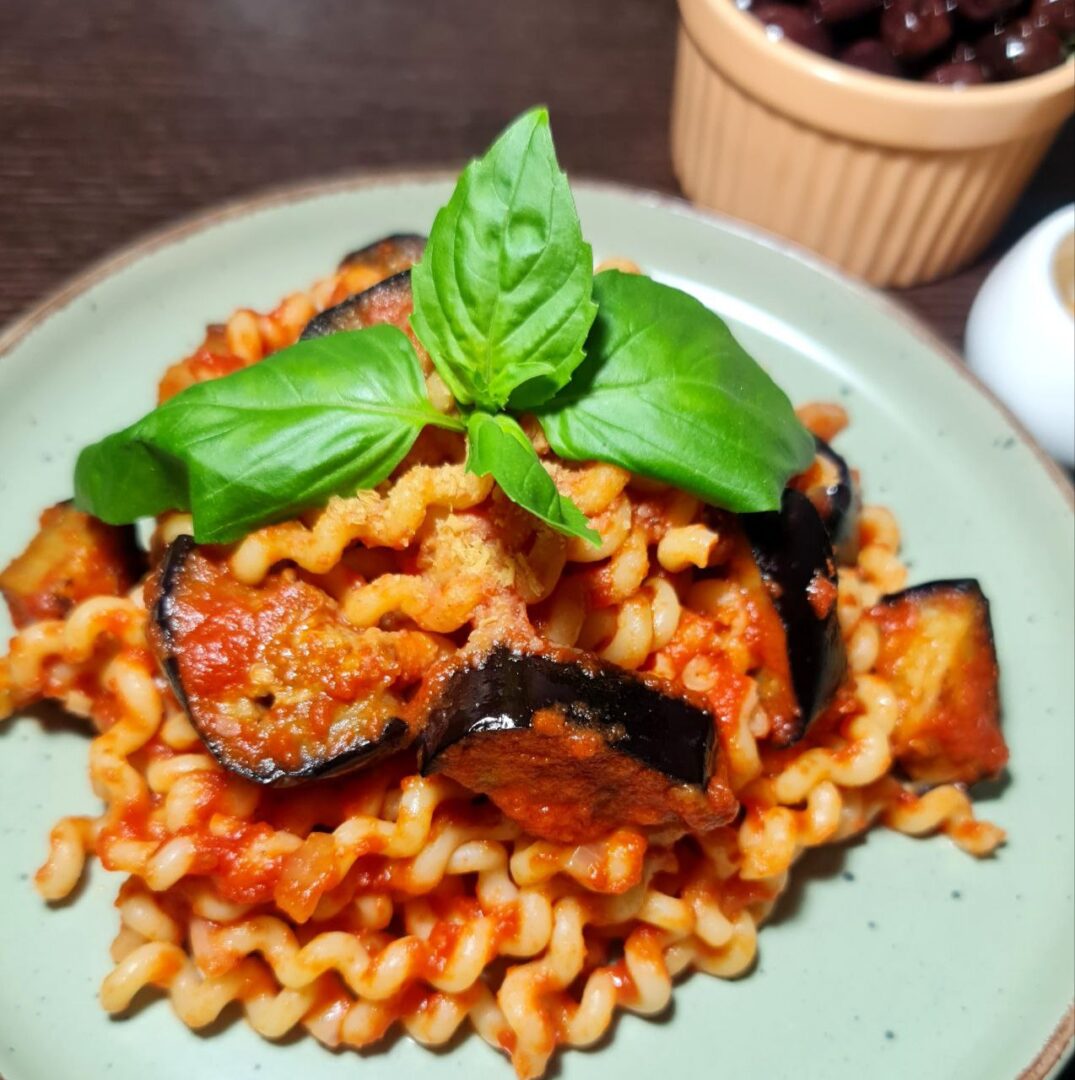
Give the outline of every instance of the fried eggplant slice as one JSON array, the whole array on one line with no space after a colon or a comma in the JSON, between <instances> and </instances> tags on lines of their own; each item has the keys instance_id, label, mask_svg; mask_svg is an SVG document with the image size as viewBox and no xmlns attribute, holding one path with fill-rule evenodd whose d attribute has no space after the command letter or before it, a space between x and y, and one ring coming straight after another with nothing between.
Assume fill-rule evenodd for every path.
<instances>
[{"instance_id":1,"label":"fried eggplant slice","mask_svg":"<svg viewBox=\"0 0 1075 1080\"><path fill-rule=\"evenodd\" d=\"M409 270L405 270L347 299L315 316L302 331L300 340L322 337L343 331L363 329L370 326L386 323L406 331L413 308L413 300Z\"/></svg>"},{"instance_id":2,"label":"fried eggplant slice","mask_svg":"<svg viewBox=\"0 0 1075 1080\"><path fill-rule=\"evenodd\" d=\"M340 262L340 270L366 270L375 275L374 281L390 277L410 268L420 259L427 241L425 236L418 234L405 234L401 233L388 236L347 254Z\"/></svg>"},{"instance_id":3,"label":"fried eggplant slice","mask_svg":"<svg viewBox=\"0 0 1075 1080\"><path fill-rule=\"evenodd\" d=\"M846 654L837 616L837 575L834 553L827 529L810 499L800 491L789 488L783 493L781 510L740 515L764 589L782 625L787 666L777 662L758 674L759 692L772 720L771 743L782 748L794 744L831 700L846 671ZM783 682L789 677L793 700L789 708Z\"/></svg>"},{"instance_id":4,"label":"fried eggplant slice","mask_svg":"<svg viewBox=\"0 0 1075 1080\"><path fill-rule=\"evenodd\" d=\"M824 440L815 435L816 457L807 470L792 479L790 486L804 493L814 505L828 533L838 560L847 565L854 563L858 549L858 521L861 502L859 490L854 476L845 459Z\"/></svg>"},{"instance_id":5,"label":"fried eggplant slice","mask_svg":"<svg viewBox=\"0 0 1075 1080\"><path fill-rule=\"evenodd\" d=\"M39 530L23 553L14 559L0 575L0 590L8 605L14 625L17 629L39 620L64 618L78 602L100 595L120 596L129 591L146 571L145 554L139 549L133 526L110 526L77 509L69 502L62 502L44 511L39 520Z\"/></svg>"},{"instance_id":6,"label":"fried eggplant slice","mask_svg":"<svg viewBox=\"0 0 1075 1080\"><path fill-rule=\"evenodd\" d=\"M1007 761L1008 751L1000 726L998 671L988 601L975 579L932 581L885 597L866 615L877 624L881 643L875 671L892 685L899 703L899 718L892 734L894 756L911 778L930 783L971 782L1000 773Z\"/></svg>"},{"instance_id":7,"label":"fried eggplant slice","mask_svg":"<svg viewBox=\"0 0 1075 1080\"><path fill-rule=\"evenodd\" d=\"M438 647L427 634L356 629L344 620L328 595L286 568L272 575L258 588L236 582L226 567L199 549L188 535L174 541L147 587L151 644L175 693L207 747L225 767L252 780L281 786L360 768L407 743L410 734L392 690L399 683L416 683L438 656Z\"/></svg>"},{"instance_id":8,"label":"fried eggplant slice","mask_svg":"<svg viewBox=\"0 0 1075 1080\"><path fill-rule=\"evenodd\" d=\"M533 654L498 645L482 656L447 666L422 689L425 711L418 740L422 773L442 772L473 791L483 793L531 835L563 843L582 843L626 825L706 831L731 821L738 809L717 745L714 717L707 711L627 671L575 650L554 649L548 654Z\"/></svg>"}]
</instances>

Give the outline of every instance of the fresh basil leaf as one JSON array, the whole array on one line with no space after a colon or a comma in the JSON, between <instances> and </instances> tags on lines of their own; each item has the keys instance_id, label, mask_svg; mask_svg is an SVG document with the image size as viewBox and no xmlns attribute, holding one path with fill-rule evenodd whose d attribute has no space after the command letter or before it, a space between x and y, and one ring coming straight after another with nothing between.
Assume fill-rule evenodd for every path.
<instances>
[{"instance_id":1,"label":"fresh basil leaf","mask_svg":"<svg viewBox=\"0 0 1075 1080\"><path fill-rule=\"evenodd\" d=\"M503 413L493 415L476 411L468 417L468 444L467 471L480 476L491 474L507 497L554 529L567 535L584 538L597 546L601 541L600 535L589 526L587 518L570 499L560 494L548 473L542 465L533 446L515 419Z\"/></svg>"},{"instance_id":2,"label":"fresh basil leaf","mask_svg":"<svg viewBox=\"0 0 1075 1080\"><path fill-rule=\"evenodd\" d=\"M412 270L413 328L458 402L495 411L511 401L514 408L529 408L549 398L566 383L583 357L583 344L594 317L592 251L584 241L568 183L556 160L545 109L526 112L504 132L485 155L465 168L448 203L437 213L423 257Z\"/></svg>"},{"instance_id":3,"label":"fresh basil leaf","mask_svg":"<svg viewBox=\"0 0 1075 1080\"><path fill-rule=\"evenodd\" d=\"M233 542L251 529L324 503L331 496L374 486L386 478L407 453L427 423L462 431L463 421L437 412L429 401L417 357L407 337L396 327L380 325L301 342L233 374L189 387L133 425L81 451L75 473L76 506L110 523L121 524L172 509L192 510L196 541L208 543Z\"/></svg>"},{"instance_id":4,"label":"fresh basil leaf","mask_svg":"<svg viewBox=\"0 0 1075 1080\"><path fill-rule=\"evenodd\" d=\"M600 309L587 343L587 357L563 392L537 411L539 420L554 452L570 460L603 460L685 489L712 503L739 512L777 509L787 479L807 466L815 453L813 439L796 417L788 398L736 341L723 321L692 296L643 276L609 271L596 275L593 289Z\"/></svg>"}]
</instances>

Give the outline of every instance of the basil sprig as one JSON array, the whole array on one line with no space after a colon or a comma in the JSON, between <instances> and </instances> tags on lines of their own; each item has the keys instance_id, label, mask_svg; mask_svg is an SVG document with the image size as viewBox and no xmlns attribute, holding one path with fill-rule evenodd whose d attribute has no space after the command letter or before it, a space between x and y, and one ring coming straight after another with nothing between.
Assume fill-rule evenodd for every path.
<instances>
[{"instance_id":1,"label":"basil sprig","mask_svg":"<svg viewBox=\"0 0 1075 1080\"><path fill-rule=\"evenodd\" d=\"M130 427L82 450L75 472L76 505L111 524L123 524L170 509L191 510L198 542L232 542L250 530L384 481L406 456L423 427L430 424L467 434L469 471L494 477L505 495L561 533L600 542L584 515L555 485L513 414L534 411L554 451L566 459L607 461L693 492L737 512L775 509L787 479L810 462L814 445L783 394L735 341L722 321L692 297L644 277L594 271L567 182L556 160L545 110L524 113L460 178L449 203L437 214L423 259L412 269L413 330L456 399L459 414L443 415L430 403L414 347L401 331L386 325L303 341L233 374L188 388Z\"/></svg>"},{"instance_id":2,"label":"basil sprig","mask_svg":"<svg viewBox=\"0 0 1075 1080\"><path fill-rule=\"evenodd\" d=\"M567 179L557 164L545 109L535 109L523 115L504 132L484 157L466 166L448 203L437 213L423 257L411 272L414 301L413 326L459 405L498 411L510 401L514 408L527 408L549 398L566 383L583 357L583 344L596 312L592 299L592 251L584 241Z\"/></svg>"},{"instance_id":3,"label":"basil sprig","mask_svg":"<svg viewBox=\"0 0 1075 1080\"><path fill-rule=\"evenodd\" d=\"M118 525L173 509L191 509L197 542L229 543L257 526L324 503L333 494L373 487L388 477L427 424L463 431L462 420L439 413L429 400L418 359L408 338L394 326L381 325L301 342L239 372L189 387L133 425L82 451L75 470L76 505L107 522Z\"/></svg>"},{"instance_id":4,"label":"basil sprig","mask_svg":"<svg viewBox=\"0 0 1075 1080\"><path fill-rule=\"evenodd\" d=\"M553 450L564 459L605 461L682 488L720 506L742 513L775 508L787 478L810 462L814 452L813 438L797 420L787 396L741 347L721 320L691 295L644 277L612 270L597 275L593 284L599 312L586 346L587 358L564 390L538 411L538 418Z\"/></svg>"},{"instance_id":5,"label":"basil sprig","mask_svg":"<svg viewBox=\"0 0 1075 1080\"><path fill-rule=\"evenodd\" d=\"M581 537L596 545L601 543L600 534L590 527L586 517L571 500L560 494L549 474L544 468L531 442L515 419L504 413L493 415L475 411L470 415L467 428L468 438L467 470L480 476L491 474L509 499L524 507L551 527L567 534Z\"/></svg>"}]
</instances>

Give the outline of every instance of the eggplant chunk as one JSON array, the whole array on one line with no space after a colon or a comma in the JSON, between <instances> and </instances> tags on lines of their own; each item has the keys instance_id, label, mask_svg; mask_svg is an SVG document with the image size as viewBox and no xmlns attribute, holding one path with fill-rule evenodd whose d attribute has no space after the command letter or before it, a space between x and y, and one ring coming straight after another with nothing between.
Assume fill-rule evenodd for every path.
<instances>
[{"instance_id":1,"label":"eggplant chunk","mask_svg":"<svg viewBox=\"0 0 1075 1080\"><path fill-rule=\"evenodd\" d=\"M15 628L21 628L37 620L62 618L79 602L98 595L122 595L130 590L145 571L145 555L138 547L133 526L110 526L64 502L45 510L39 520L39 530L23 553L14 559L0 575L0 589L8 605Z\"/></svg>"},{"instance_id":2,"label":"eggplant chunk","mask_svg":"<svg viewBox=\"0 0 1075 1080\"><path fill-rule=\"evenodd\" d=\"M930 582L885 597L867 614L879 627L880 650L875 670L891 684L898 700L899 716L892 734L894 756L912 779L933 783L970 782L1000 773L1009 755L999 724L998 670L988 602L976 580Z\"/></svg>"},{"instance_id":3,"label":"eggplant chunk","mask_svg":"<svg viewBox=\"0 0 1075 1080\"><path fill-rule=\"evenodd\" d=\"M416 683L438 656L438 647L423 633L355 629L340 616L332 598L287 569L270 576L260 588L239 584L225 568L198 549L189 535L173 542L147 587L151 645L177 697L209 750L228 769L261 783L282 785L360 768L409 741L409 730L391 690L396 683Z\"/></svg>"},{"instance_id":4,"label":"eggplant chunk","mask_svg":"<svg viewBox=\"0 0 1075 1080\"><path fill-rule=\"evenodd\" d=\"M791 486L803 492L812 502L827 530L838 560L845 565L854 563L858 550L858 519L860 507L860 494L853 475L846 462L825 440L815 435L816 453L814 461L809 468L791 481Z\"/></svg>"},{"instance_id":5,"label":"eggplant chunk","mask_svg":"<svg viewBox=\"0 0 1075 1080\"><path fill-rule=\"evenodd\" d=\"M794 698L791 708L769 709L772 721L771 742L777 746L789 746L801 738L809 724L830 701L846 671L846 655L837 617L837 577L834 551L824 524L809 497L789 487L784 492L780 511L746 514L740 516L762 581L784 631L788 673ZM778 673L768 672L759 677L759 690L766 705L767 677Z\"/></svg>"},{"instance_id":6,"label":"eggplant chunk","mask_svg":"<svg viewBox=\"0 0 1075 1080\"><path fill-rule=\"evenodd\" d=\"M363 329L370 326L387 323L405 331L413 308L413 301L409 270L405 270L374 285L315 316L306 326L300 336L300 340L322 337L342 331Z\"/></svg>"},{"instance_id":7,"label":"eggplant chunk","mask_svg":"<svg viewBox=\"0 0 1075 1080\"><path fill-rule=\"evenodd\" d=\"M639 677L574 650L557 649L547 655L523 653L501 644L482 657L449 667L423 689L425 716L418 739L421 771L444 773L475 792L484 793L529 834L558 842L578 843L604 836L620 826L689 828L701 833L733 819L738 805L718 754L713 716L682 698L664 692Z\"/></svg>"},{"instance_id":8,"label":"eggplant chunk","mask_svg":"<svg viewBox=\"0 0 1075 1080\"><path fill-rule=\"evenodd\" d=\"M367 270L377 275L377 279L383 279L408 269L420 259L426 244L426 237L418 234L393 234L347 254L340 262L340 269L351 270Z\"/></svg>"}]
</instances>

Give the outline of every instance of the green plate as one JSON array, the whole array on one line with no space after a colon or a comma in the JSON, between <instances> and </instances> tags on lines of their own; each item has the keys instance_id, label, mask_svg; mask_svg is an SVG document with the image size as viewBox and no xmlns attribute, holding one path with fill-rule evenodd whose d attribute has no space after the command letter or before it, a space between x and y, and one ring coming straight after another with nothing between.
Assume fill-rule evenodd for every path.
<instances>
[{"instance_id":1,"label":"green plate","mask_svg":"<svg viewBox=\"0 0 1075 1080\"><path fill-rule=\"evenodd\" d=\"M975 575L992 600L1011 762L1010 779L989 789L978 810L1008 830L1009 842L994 859L977 862L944 839L914 840L877 829L862 842L812 853L802 860L772 924L763 930L755 972L736 983L695 975L677 987L671 1014L657 1023L626 1015L599 1047L560 1058L562 1080L728 1077L858 1080L864 1075L942 1080L1046 1076L1069 1048L1075 960L1075 805L1073 801L1073 521L1070 489L1005 413L925 330L874 294L775 240L660 197L583 183L575 190L585 230L598 256L625 255L716 308L797 402L822 398L843 402L854 420L838 447L862 472L866 498L892 507L902 524L912 581ZM391 231L426 230L451 187L445 177L413 175L295 189L224 209L151 238L87 273L14 326L0 342L0 563L22 549L43 506L68 495L76 450L151 408L160 371L199 344L203 327L245 305L263 309L322 274L346 251ZM96 995L118 920L112 904L120 879L95 866L76 899L49 911L28 880L44 855L49 827L60 815L97 809L87 781L87 741L76 724L48 728L27 716L0 726L0 837L0 1073L8 1080L91 1078L278 1080L367 1077L510 1079L510 1064L473 1035L437 1054L398 1037L382 1052L332 1054L308 1038L267 1044L231 1014L208 1035L192 1034L156 999L116 1022L100 1011Z\"/></svg>"}]
</instances>

